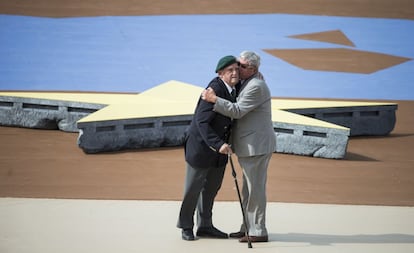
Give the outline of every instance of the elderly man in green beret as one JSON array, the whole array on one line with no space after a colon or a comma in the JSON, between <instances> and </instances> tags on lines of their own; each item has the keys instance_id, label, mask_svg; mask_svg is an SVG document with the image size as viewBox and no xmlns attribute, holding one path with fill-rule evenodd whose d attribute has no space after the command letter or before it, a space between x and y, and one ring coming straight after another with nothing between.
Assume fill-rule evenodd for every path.
<instances>
[{"instance_id":1,"label":"elderly man in green beret","mask_svg":"<svg viewBox=\"0 0 414 253\"><path fill-rule=\"evenodd\" d=\"M199 99L190 127L187 131L184 148L185 150L186 172L184 194L182 202L177 225L182 231L182 239L191 241L196 239L193 233L194 222L193 217L197 209L197 231L196 235L199 237L220 238L228 238L228 234L224 233L213 226L212 215L212 211L214 200L221 186L228 157L228 153L232 151L228 142L232 120L231 118L217 113L212 109L214 105L203 100ZM210 81L207 88L213 89L217 95L231 101L235 101L235 86L239 81L239 65L237 59L233 56L229 55L220 59L217 64L215 71L218 75Z\"/></svg>"}]
</instances>

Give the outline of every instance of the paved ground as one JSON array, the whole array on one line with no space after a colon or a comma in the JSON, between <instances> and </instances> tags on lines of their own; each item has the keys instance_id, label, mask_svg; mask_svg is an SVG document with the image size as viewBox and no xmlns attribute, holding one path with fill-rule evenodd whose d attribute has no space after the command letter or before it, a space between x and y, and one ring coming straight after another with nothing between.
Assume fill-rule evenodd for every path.
<instances>
[{"instance_id":1,"label":"paved ground","mask_svg":"<svg viewBox=\"0 0 414 253\"><path fill-rule=\"evenodd\" d=\"M180 231L175 226L179 203L175 201L140 201L94 200L28 199L5 199L0 200L0 251L9 253L26 252L37 253L54 252L69 253L76 252L81 253L98 252L102 253L123 252L218 252L269 252L289 253L293 252L314 253L337 252L372 253L383 253L387 252L410 253L414 251L414 207L364 206L334 205L282 203L269 203L268 208L267 224L269 231L269 243L253 244L253 249L248 249L246 245L232 239L201 239L191 242L181 240ZM234 231L242 218L238 202L217 202L214 209L216 226L227 232Z\"/></svg>"}]
</instances>

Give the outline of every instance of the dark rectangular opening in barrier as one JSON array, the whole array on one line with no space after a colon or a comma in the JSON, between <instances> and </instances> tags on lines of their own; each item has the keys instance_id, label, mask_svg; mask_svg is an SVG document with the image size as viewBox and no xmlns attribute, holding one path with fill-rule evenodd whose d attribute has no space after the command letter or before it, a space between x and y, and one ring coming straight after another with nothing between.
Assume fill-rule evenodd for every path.
<instances>
[{"instance_id":1,"label":"dark rectangular opening in barrier","mask_svg":"<svg viewBox=\"0 0 414 253\"><path fill-rule=\"evenodd\" d=\"M162 122L162 126L165 127L182 126L187 126L191 124L191 121L189 120L184 120L180 121L168 121Z\"/></svg>"},{"instance_id":2,"label":"dark rectangular opening in barrier","mask_svg":"<svg viewBox=\"0 0 414 253\"><path fill-rule=\"evenodd\" d=\"M49 105L35 104L27 103L23 103L22 107L25 109L30 109L47 110L55 110L55 111L59 110L59 106Z\"/></svg>"},{"instance_id":3,"label":"dark rectangular opening in barrier","mask_svg":"<svg viewBox=\"0 0 414 253\"><path fill-rule=\"evenodd\" d=\"M0 107L13 107L13 102L1 101L0 102Z\"/></svg>"},{"instance_id":4,"label":"dark rectangular opening in barrier","mask_svg":"<svg viewBox=\"0 0 414 253\"><path fill-rule=\"evenodd\" d=\"M141 129L154 128L154 123L150 122L152 123L142 123L128 124L124 125L124 130L130 130Z\"/></svg>"},{"instance_id":5,"label":"dark rectangular opening in barrier","mask_svg":"<svg viewBox=\"0 0 414 253\"><path fill-rule=\"evenodd\" d=\"M96 132L105 132L114 131L116 127L115 125L110 125L112 126L100 126L96 127Z\"/></svg>"},{"instance_id":6,"label":"dark rectangular opening in barrier","mask_svg":"<svg viewBox=\"0 0 414 253\"><path fill-rule=\"evenodd\" d=\"M69 107L67 108L68 112L73 113L93 113L97 111L97 109L84 108L76 107Z\"/></svg>"},{"instance_id":7,"label":"dark rectangular opening in barrier","mask_svg":"<svg viewBox=\"0 0 414 253\"><path fill-rule=\"evenodd\" d=\"M351 117L353 116L353 112L333 112L331 113L323 113L323 117L326 118L330 118L347 117Z\"/></svg>"},{"instance_id":8,"label":"dark rectangular opening in barrier","mask_svg":"<svg viewBox=\"0 0 414 253\"><path fill-rule=\"evenodd\" d=\"M375 117L379 116L379 111L361 111L360 114L360 116L364 117L368 116Z\"/></svg>"},{"instance_id":9,"label":"dark rectangular opening in barrier","mask_svg":"<svg viewBox=\"0 0 414 253\"><path fill-rule=\"evenodd\" d=\"M302 114L303 116L312 117L310 118L315 118L316 116L316 114Z\"/></svg>"},{"instance_id":10,"label":"dark rectangular opening in barrier","mask_svg":"<svg viewBox=\"0 0 414 253\"><path fill-rule=\"evenodd\" d=\"M303 136L309 136L318 137L325 138L328 136L326 135L328 134L319 132L311 131L303 131Z\"/></svg>"},{"instance_id":11,"label":"dark rectangular opening in barrier","mask_svg":"<svg viewBox=\"0 0 414 253\"><path fill-rule=\"evenodd\" d=\"M294 130L293 129L279 128L274 128L274 131L278 133L282 133L293 134L294 132Z\"/></svg>"}]
</instances>

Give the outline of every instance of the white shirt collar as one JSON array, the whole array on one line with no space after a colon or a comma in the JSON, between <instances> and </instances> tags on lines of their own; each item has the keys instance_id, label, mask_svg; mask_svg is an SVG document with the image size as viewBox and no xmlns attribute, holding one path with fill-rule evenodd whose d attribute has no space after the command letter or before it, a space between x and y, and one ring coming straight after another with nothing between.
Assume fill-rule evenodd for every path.
<instances>
[{"instance_id":1,"label":"white shirt collar","mask_svg":"<svg viewBox=\"0 0 414 253\"><path fill-rule=\"evenodd\" d=\"M232 93L230 92L232 92L234 88L229 85L223 80L224 84L225 84L227 89L230 94Z\"/></svg>"}]
</instances>

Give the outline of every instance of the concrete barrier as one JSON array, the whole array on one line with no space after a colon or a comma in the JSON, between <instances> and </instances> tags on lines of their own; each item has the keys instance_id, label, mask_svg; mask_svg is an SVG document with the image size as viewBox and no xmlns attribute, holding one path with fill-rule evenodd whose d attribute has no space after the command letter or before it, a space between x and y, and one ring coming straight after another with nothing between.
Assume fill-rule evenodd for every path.
<instances>
[{"instance_id":1,"label":"concrete barrier","mask_svg":"<svg viewBox=\"0 0 414 253\"><path fill-rule=\"evenodd\" d=\"M78 132L76 122L88 115L97 111L106 106L107 105L70 101L64 101L44 99L6 96L0 96L0 121L1 125L41 129L56 129L68 132Z\"/></svg>"},{"instance_id":2,"label":"concrete barrier","mask_svg":"<svg viewBox=\"0 0 414 253\"><path fill-rule=\"evenodd\" d=\"M288 110L287 111L307 116L324 121L350 128L350 136L375 135L388 135L394 128L396 121L396 111L399 105L390 103L382 105L382 104L363 106L341 107L319 108L308 108Z\"/></svg>"},{"instance_id":3,"label":"concrete barrier","mask_svg":"<svg viewBox=\"0 0 414 253\"><path fill-rule=\"evenodd\" d=\"M108 152L129 149L179 146L183 144L186 129L190 124L195 107L202 90L200 87L176 81L170 81L139 94L116 94L84 93L72 94L14 93L0 92L0 125L35 128L54 129L71 132L79 131L78 146L86 153ZM387 135L393 130L396 120L395 111L399 108L397 104L389 103L310 100L290 99L272 99L272 117L277 145L275 152L318 157L340 159L345 157L349 136L364 135Z\"/></svg>"}]
</instances>

